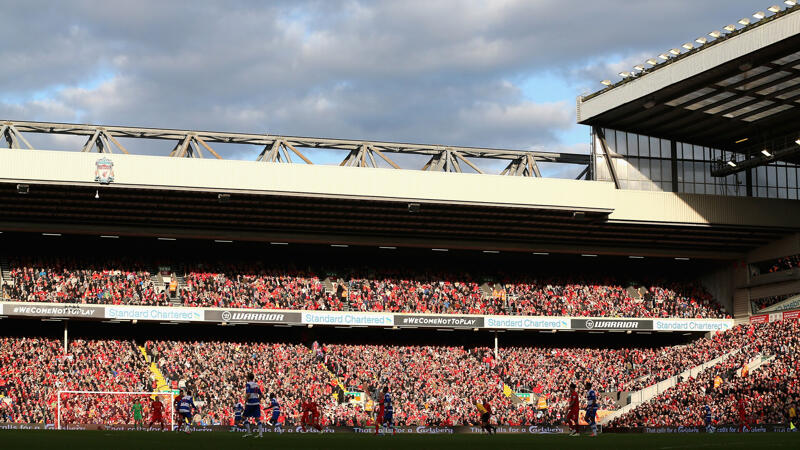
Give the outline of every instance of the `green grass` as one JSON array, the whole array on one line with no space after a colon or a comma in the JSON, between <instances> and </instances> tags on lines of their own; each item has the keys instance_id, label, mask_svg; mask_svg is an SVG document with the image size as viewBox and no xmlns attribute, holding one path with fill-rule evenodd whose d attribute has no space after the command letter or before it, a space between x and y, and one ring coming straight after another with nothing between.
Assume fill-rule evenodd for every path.
<instances>
[{"instance_id":1,"label":"green grass","mask_svg":"<svg viewBox=\"0 0 800 450\"><path fill-rule=\"evenodd\" d=\"M175 450L228 449L342 449L353 450L370 448L414 450L431 449L442 450L451 449L466 450L474 448L481 448L502 450L527 449L555 450L577 448L599 450L603 449L672 450L699 448L730 450L734 449L787 448L800 449L800 433L749 433L683 434L607 434L592 438L587 436L573 437L562 435L416 435L380 436L357 434L265 434L264 439L243 439L239 433L213 432L198 432L188 435L179 433L86 431L12 431L2 430L0 434L0 448L34 450L57 448L80 450L140 450L163 449Z\"/></svg>"}]
</instances>

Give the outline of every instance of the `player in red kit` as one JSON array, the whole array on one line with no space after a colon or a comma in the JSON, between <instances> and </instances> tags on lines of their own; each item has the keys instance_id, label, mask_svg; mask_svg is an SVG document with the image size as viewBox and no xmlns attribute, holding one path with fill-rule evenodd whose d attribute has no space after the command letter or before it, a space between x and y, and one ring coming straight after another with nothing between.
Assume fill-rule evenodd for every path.
<instances>
[{"instance_id":1,"label":"player in red kit","mask_svg":"<svg viewBox=\"0 0 800 450\"><path fill-rule=\"evenodd\" d=\"M378 434L383 421L384 413L385 413L384 406L382 400L379 404L377 415L375 419L375 432L376 436Z\"/></svg>"},{"instance_id":2,"label":"player in red kit","mask_svg":"<svg viewBox=\"0 0 800 450\"><path fill-rule=\"evenodd\" d=\"M747 416L744 398L740 397L737 402L737 410L739 415L740 423L740 432L743 432L745 427L750 431L751 429L749 420Z\"/></svg>"},{"instance_id":3,"label":"player in red kit","mask_svg":"<svg viewBox=\"0 0 800 450\"><path fill-rule=\"evenodd\" d=\"M568 411L566 417L567 423L572 429L569 435L572 436L579 436L578 428L579 424L579 399L575 383L571 383L570 386Z\"/></svg>"},{"instance_id":4,"label":"player in red kit","mask_svg":"<svg viewBox=\"0 0 800 450\"><path fill-rule=\"evenodd\" d=\"M319 423L319 411L316 403L312 400L307 400L301 404L302 414L301 424L303 432L306 430L306 425L311 425L319 431L323 431Z\"/></svg>"},{"instance_id":5,"label":"player in red kit","mask_svg":"<svg viewBox=\"0 0 800 450\"><path fill-rule=\"evenodd\" d=\"M154 423L159 422L160 424L160 430L163 431L165 426L165 420L163 416L163 405L160 400L156 397L154 397L151 402L150 407L150 420L148 428L152 427Z\"/></svg>"}]
</instances>

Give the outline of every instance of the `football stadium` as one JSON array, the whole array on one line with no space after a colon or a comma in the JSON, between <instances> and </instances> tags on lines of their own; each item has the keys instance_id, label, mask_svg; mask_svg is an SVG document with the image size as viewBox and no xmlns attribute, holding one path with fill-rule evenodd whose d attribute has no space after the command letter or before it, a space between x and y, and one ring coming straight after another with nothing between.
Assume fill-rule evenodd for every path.
<instances>
[{"instance_id":1,"label":"football stadium","mask_svg":"<svg viewBox=\"0 0 800 450\"><path fill-rule=\"evenodd\" d=\"M1 119L0 126L0 438L5 448L263 448L276 445L286 448L468 448L480 446L582 448L800 447L797 413L800 387L800 5L788 0L651 58L577 100L577 121L591 130L589 154L539 149L511 149L145 127ZM258 148L255 162L222 158L220 146ZM547 165L577 167L575 180L543 176ZM71 151L56 151L36 144L66 138L82 142ZM309 156L322 151L337 155L339 164L315 164ZM172 150L159 155L137 153L134 148L161 143Z\"/></svg>"}]
</instances>

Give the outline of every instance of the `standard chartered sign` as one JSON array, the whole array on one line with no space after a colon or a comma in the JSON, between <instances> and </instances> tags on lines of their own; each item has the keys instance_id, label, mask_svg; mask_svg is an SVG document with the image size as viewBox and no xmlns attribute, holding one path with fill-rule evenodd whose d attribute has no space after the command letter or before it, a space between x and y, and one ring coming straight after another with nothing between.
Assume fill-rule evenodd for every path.
<instances>
[{"instance_id":1,"label":"standard chartered sign","mask_svg":"<svg viewBox=\"0 0 800 450\"><path fill-rule=\"evenodd\" d=\"M513 316L487 316L485 319L485 328L506 329L569 329L570 325L568 319L555 317L535 317Z\"/></svg>"},{"instance_id":2,"label":"standard chartered sign","mask_svg":"<svg viewBox=\"0 0 800 450\"><path fill-rule=\"evenodd\" d=\"M368 313L327 312L313 311L315 312L304 312L302 315L302 324L335 325L370 326L394 326L392 314Z\"/></svg>"},{"instance_id":3,"label":"standard chartered sign","mask_svg":"<svg viewBox=\"0 0 800 450\"><path fill-rule=\"evenodd\" d=\"M124 320L141 320L164 321L204 321L203 309L199 308L182 308L160 307L137 307L133 306L117 307L111 306L106 308L106 318Z\"/></svg>"},{"instance_id":4,"label":"standard chartered sign","mask_svg":"<svg viewBox=\"0 0 800 450\"><path fill-rule=\"evenodd\" d=\"M727 319L714 320L694 319L655 319L653 322L653 329L657 331L701 331L705 332L716 331L724 331L733 327L733 320Z\"/></svg>"}]
</instances>

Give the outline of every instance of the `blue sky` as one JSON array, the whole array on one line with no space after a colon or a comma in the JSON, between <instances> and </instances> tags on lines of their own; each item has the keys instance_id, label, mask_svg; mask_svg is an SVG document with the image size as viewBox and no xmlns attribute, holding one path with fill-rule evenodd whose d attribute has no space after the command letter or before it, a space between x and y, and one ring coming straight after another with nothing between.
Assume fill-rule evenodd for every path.
<instances>
[{"instance_id":1,"label":"blue sky","mask_svg":"<svg viewBox=\"0 0 800 450\"><path fill-rule=\"evenodd\" d=\"M281 134L579 152L588 152L588 129L575 124L575 96L602 88L598 82L664 51L770 6L760 0L651 1L601 0L571 5L557 0L515 0L291 1L169 2L146 0L136 2L83 0L63 2L7 1L0 19L0 60L5 63L0 74L0 119L73 122ZM74 148L81 143L66 138L50 139L33 136L28 139L45 148ZM222 146L219 150L226 158L253 159L260 149ZM136 151L161 155L170 150L147 143L133 145ZM342 155L323 153L310 155L317 163L337 162ZM410 160L403 162L413 169L418 162Z\"/></svg>"}]
</instances>

